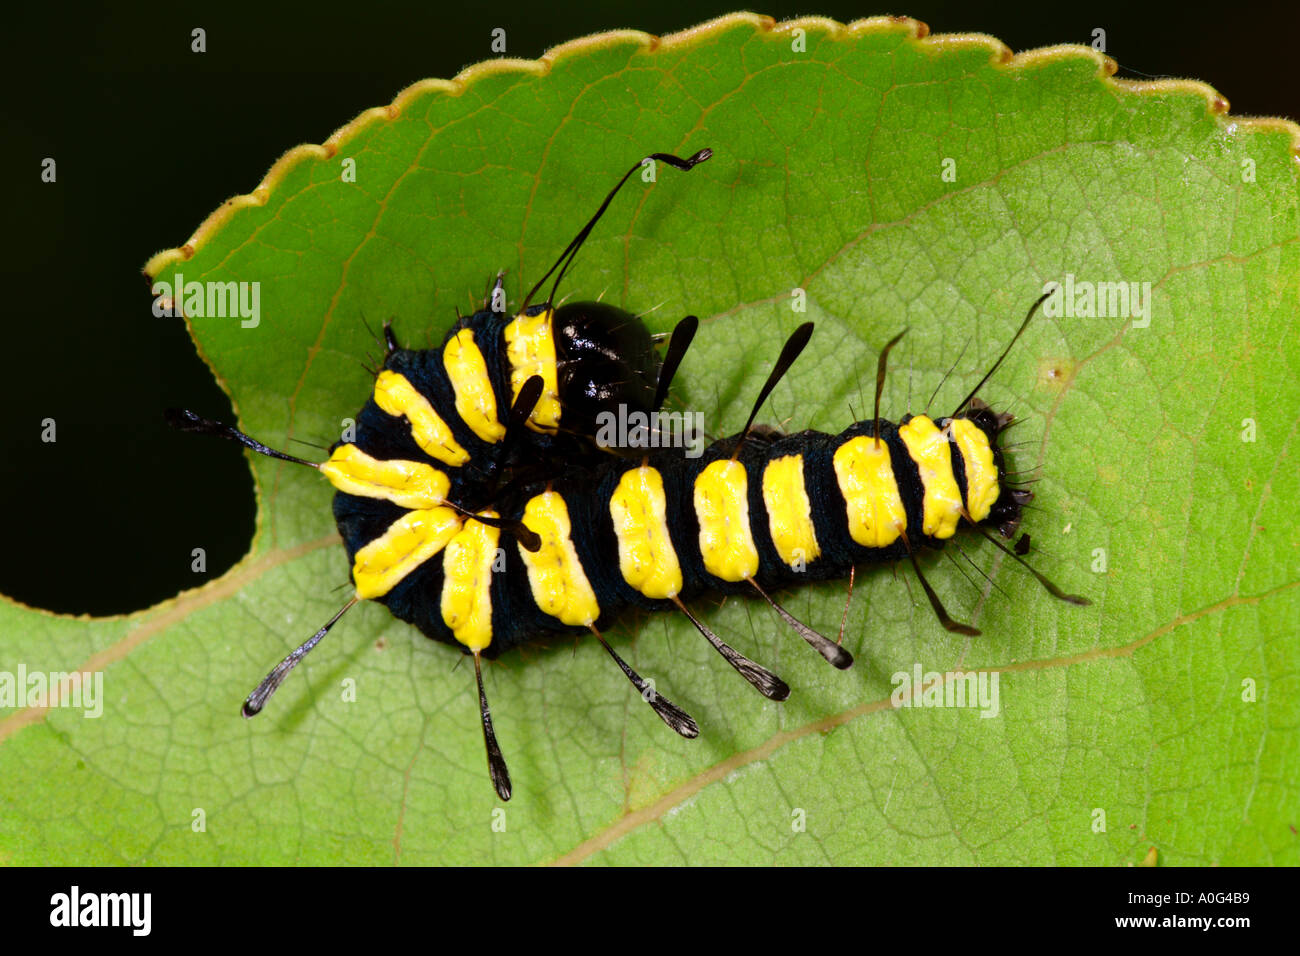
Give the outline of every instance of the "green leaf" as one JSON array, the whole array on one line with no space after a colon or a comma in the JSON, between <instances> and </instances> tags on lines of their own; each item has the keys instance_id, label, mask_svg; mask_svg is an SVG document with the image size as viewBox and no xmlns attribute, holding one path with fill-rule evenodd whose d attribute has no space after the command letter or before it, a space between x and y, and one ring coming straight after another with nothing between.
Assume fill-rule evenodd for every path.
<instances>
[{"instance_id":1,"label":"green leaf","mask_svg":"<svg viewBox=\"0 0 1300 956\"><path fill-rule=\"evenodd\" d=\"M1297 720L1300 716L1295 455L1300 357L1291 325L1300 296L1300 226L1295 125L1234 119L1214 92L1194 82L1119 83L1107 58L1077 46L1017 56L989 37L931 37L913 20L773 22L744 14L662 40L624 32L568 44L538 62L494 61L411 89L315 146L290 151L252 195L225 204L182 249L160 254L147 269L157 280L260 281L260 325L192 317L194 339L235 403L242 427L277 448L296 438L328 443L366 398L372 327L391 317L403 342L434 341L505 266L514 299L547 268L616 177L641 154L714 147L715 158L687 175L663 168L653 187L633 180L580 255L565 288L645 312L657 331L691 311L705 322L678 379L680 406L704 411L711 433L737 429L784 336L804 319L818 323L811 347L767 405L769 419L833 432L869 414L877 349L906 325L885 393L884 414L950 409L987 370L1046 281L1150 283L1150 315L1038 319L981 394L1021 417L1012 460L1038 474L1030 560L1065 588L1093 598L1089 609L1058 603L978 537L961 542L966 559L927 558L926 571L953 615L984 630L971 640L940 629L907 567L858 574L845 639L857 665L836 673L755 602L700 603L709 625L793 686L783 706L760 699L677 617L634 617L611 637L632 664L700 722L700 740L677 740L640 701L591 640L530 647L487 669L487 689L516 788L502 819L487 779L472 684L460 655L365 605L346 618L255 721L240 720L239 704L266 669L338 609L348 568L332 528L329 486L307 470L255 459L260 527L251 555L224 579L132 617L86 621L0 604L0 661L33 672L89 669L103 673L103 713L8 706L0 718L0 856L12 863L537 863L1139 863L1153 846L1168 864L1297 863ZM1000 710L890 706L895 673L996 670ZM835 581L786 595L791 612L834 635L846 588ZM341 180L344 158L356 160L356 182ZM794 288L806 290L806 313L792 310Z\"/></svg>"}]
</instances>

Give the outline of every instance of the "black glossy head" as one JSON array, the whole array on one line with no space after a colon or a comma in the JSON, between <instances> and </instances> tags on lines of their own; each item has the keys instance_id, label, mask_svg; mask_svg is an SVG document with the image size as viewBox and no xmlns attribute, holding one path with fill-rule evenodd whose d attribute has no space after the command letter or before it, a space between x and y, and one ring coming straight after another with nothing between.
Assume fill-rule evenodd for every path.
<instances>
[{"instance_id":1,"label":"black glossy head","mask_svg":"<svg viewBox=\"0 0 1300 956\"><path fill-rule=\"evenodd\" d=\"M660 364L651 335L637 316L618 308L601 303L584 302L564 305L555 310L554 325L557 359L557 385L562 407L562 427L567 431L593 436L597 429L597 417L602 410L617 413L622 405L626 412L652 412Z\"/></svg>"}]
</instances>

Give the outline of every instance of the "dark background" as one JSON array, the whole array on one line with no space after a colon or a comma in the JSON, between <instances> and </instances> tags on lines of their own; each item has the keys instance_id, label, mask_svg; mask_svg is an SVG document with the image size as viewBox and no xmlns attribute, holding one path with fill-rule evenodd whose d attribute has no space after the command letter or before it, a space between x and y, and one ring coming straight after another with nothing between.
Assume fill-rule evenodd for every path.
<instances>
[{"instance_id":1,"label":"dark background","mask_svg":"<svg viewBox=\"0 0 1300 956\"><path fill-rule=\"evenodd\" d=\"M502 0L487 8L310 3L279 11L268 4L188 4L141 10L73 9L37 3L6 11L0 50L4 81L3 189L5 217L3 343L0 347L0 500L4 507L0 592L37 607L101 614L139 609L224 572L248 550L253 531L252 479L242 452L233 444L172 433L161 422L162 407L181 404L230 421L230 405L198 358L180 320L154 318L143 264L154 251L181 244L221 201L254 188L275 159L298 142L319 142L368 107L387 104L404 86L427 77L451 77L468 64L490 57L490 30L505 28L511 57L535 58L557 42L624 26L662 35L740 8L729 3L669 0L606 8ZM1234 114L1298 116L1293 47L1300 33L1300 4L1234 3L1202 12L1178 3L1144 9L1133 3L993 5L920 1L890 6L823 0L795 5L775 1L755 10L780 18L815 13L844 22L877 13L907 13L939 32L984 32L1019 50L1065 42L1090 43L1094 27L1106 29L1107 53L1121 63L1120 77L1187 76L1207 81L1229 99ZM190 552L196 540L207 544L208 574L192 574ZM40 161L47 156L57 159L58 184L40 182ZM190 54L190 29L206 28L208 53ZM57 420L57 443L41 443L41 420Z\"/></svg>"}]
</instances>

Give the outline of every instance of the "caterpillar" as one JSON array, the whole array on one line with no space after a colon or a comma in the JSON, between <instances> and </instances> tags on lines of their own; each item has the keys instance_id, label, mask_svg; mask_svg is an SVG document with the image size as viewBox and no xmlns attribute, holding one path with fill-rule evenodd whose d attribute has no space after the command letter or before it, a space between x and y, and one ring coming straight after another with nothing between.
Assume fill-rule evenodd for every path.
<instances>
[{"instance_id":1,"label":"caterpillar","mask_svg":"<svg viewBox=\"0 0 1300 956\"><path fill-rule=\"evenodd\" d=\"M319 469L335 488L334 515L350 562L354 595L325 625L278 664L243 703L244 717L258 713L290 672L358 600L374 599L433 639L454 645L472 657L490 779L499 798L509 800L513 787L485 695L480 662L550 634L592 633L662 721L685 738L699 736L698 724L630 667L601 633L627 609L678 610L740 675L768 699L787 700L791 689L781 678L728 645L690 611L686 603L707 592L761 596L794 632L838 669L853 664L849 651L785 611L770 592L814 580L842 578L864 564L909 560L942 627L973 636L980 631L951 618L921 571L918 552L941 548L963 524L975 529L1027 569L1055 597L1079 605L1088 599L1063 592L998 539L1013 537L1031 493L1008 482L999 436L1014 420L983 405L976 394L1000 366L1047 296L1036 301L999 359L950 416L907 415L895 424L879 416L891 340L878 355L874 418L855 422L836 436L810 430L787 435L755 422L764 402L810 340L813 324L802 324L786 342L741 431L715 441L696 459L673 447L618 457L592 452L594 413L633 398L636 407L657 411L697 324L691 317L678 324L663 363L647 359L649 337L571 360L580 380L604 376L614 388L602 395L561 396L539 363L508 351L489 390L488 356L461 385L421 371L453 364L463 332L501 327L501 309L469 325L458 321L439 350L403 351L386 325L387 354L372 397L358 419L357 441L337 443L326 463L313 463L271 449L233 428L182 411L171 414L175 425L238 440L256 452ZM428 413L447 424L453 440L471 431L480 441L449 476ZM552 268L560 278L619 186ZM513 322L557 315L554 287L545 305L529 314L528 299ZM390 401L387 373L411 383L403 401ZM557 436L565 419L567 447L523 435ZM642 362L637 379L613 377Z\"/></svg>"}]
</instances>

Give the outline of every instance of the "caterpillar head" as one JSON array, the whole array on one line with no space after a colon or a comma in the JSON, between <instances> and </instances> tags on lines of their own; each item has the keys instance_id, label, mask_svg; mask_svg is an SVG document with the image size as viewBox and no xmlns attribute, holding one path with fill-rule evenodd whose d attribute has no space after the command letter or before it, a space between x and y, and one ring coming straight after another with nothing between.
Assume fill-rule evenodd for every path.
<instances>
[{"instance_id":1,"label":"caterpillar head","mask_svg":"<svg viewBox=\"0 0 1300 956\"><path fill-rule=\"evenodd\" d=\"M554 324L557 365L557 386L563 409L564 429L582 434L594 434L597 429L597 416L603 411L617 412L620 405L628 412L652 412L660 363L651 335L637 316L616 307L601 303L585 302L565 305L555 309Z\"/></svg>"}]
</instances>

